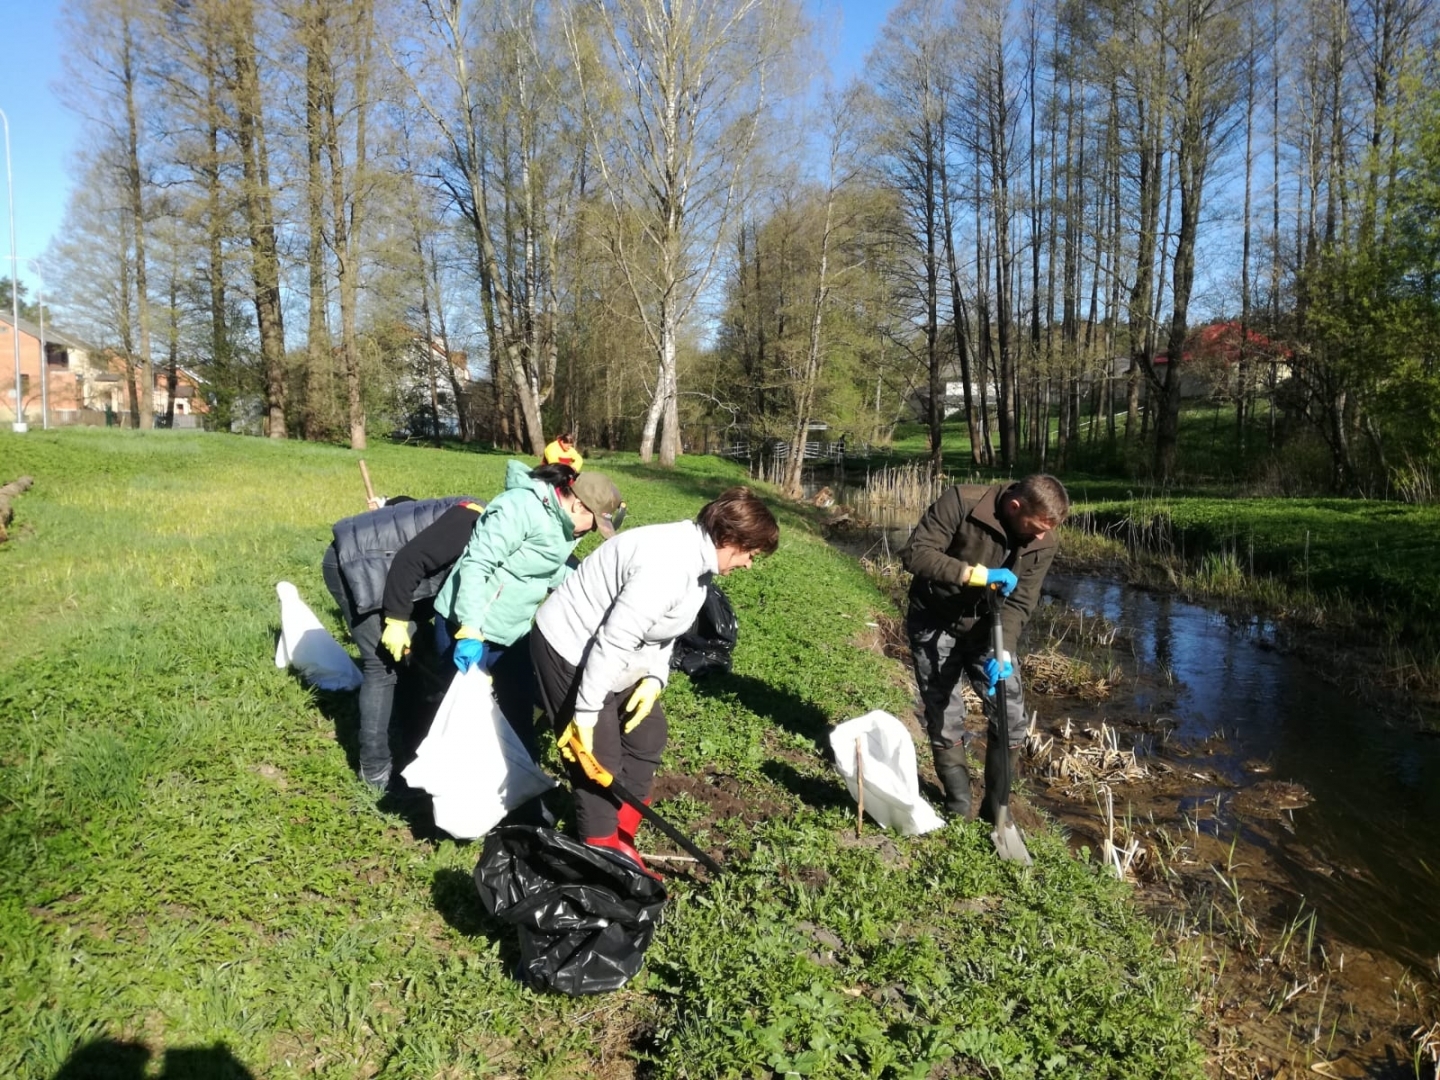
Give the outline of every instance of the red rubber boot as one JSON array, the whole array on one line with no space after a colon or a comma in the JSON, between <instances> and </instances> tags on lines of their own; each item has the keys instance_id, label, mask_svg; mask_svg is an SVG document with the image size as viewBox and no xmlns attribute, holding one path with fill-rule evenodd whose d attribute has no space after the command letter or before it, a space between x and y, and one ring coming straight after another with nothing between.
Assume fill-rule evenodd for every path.
<instances>
[{"instance_id":1,"label":"red rubber boot","mask_svg":"<svg viewBox=\"0 0 1440 1080\"><path fill-rule=\"evenodd\" d=\"M612 850L630 860L643 872L657 880L661 880L658 875L651 871L645 864L637 850L616 832L607 836L597 837L587 837L584 841L586 845Z\"/></svg>"},{"instance_id":2,"label":"red rubber boot","mask_svg":"<svg viewBox=\"0 0 1440 1080\"><path fill-rule=\"evenodd\" d=\"M635 836L642 818L640 811L629 803L622 803L619 807L617 813L618 822L617 829L618 837L633 846L635 842ZM646 806L650 805L651 800L647 799L643 801Z\"/></svg>"}]
</instances>

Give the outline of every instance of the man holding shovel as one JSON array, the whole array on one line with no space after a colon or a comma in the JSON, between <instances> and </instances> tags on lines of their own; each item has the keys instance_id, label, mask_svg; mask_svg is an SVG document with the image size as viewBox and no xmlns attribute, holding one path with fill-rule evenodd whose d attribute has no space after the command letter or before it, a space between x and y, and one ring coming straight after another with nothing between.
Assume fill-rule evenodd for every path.
<instances>
[{"instance_id":1,"label":"man holding shovel","mask_svg":"<svg viewBox=\"0 0 1440 1080\"><path fill-rule=\"evenodd\" d=\"M906 627L925 721L938 775L946 793L945 809L952 817L967 818L971 809L971 781L966 762L965 710L960 681L966 675L981 697L988 723L985 759L985 794L979 816L997 827L996 848L1007 858L1006 832L1012 833L1010 848L1018 856L1024 846L1008 821L1009 780L1015 773L1028 722L1016 662L1019 637L1038 600L1042 583L1057 550L1054 532L1069 512L1069 497L1063 485L1053 476L1037 473L1012 484L951 486L927 509L900 555L913 576ZM992 609L1003 638L1004 651L997 656L992 636Z\"/></svg>"}]
</instances>

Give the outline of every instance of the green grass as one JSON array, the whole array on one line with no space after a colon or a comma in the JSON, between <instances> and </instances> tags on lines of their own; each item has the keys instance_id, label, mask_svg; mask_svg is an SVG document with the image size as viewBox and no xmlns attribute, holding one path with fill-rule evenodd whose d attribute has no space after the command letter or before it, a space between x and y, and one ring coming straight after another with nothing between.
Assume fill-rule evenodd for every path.
<instances>
[{"instance_id":1,"label":"green grass","mask_svg":"<svg viewBox=\"0 0 1440 1080\"><path fill-rule=\"evenodd\" d=\"M318 573L331 522L363 506L354 452L209 434L70 430L0 436L0 475L34 475L0 559L8 631L0 665L0 986L0 1076L51 1079L77 1048L103 1038L141 1045L153 1054L223 1045L254 1077L685 1076L1199 1076L1194 1019L1178 974L1119 885L1049 835L1032 836L1033 872L997 862L978 824L915 839L853 835L853 808L827 762L827 726L872 707L908 708L904 681L893 662L851 645L886 602L856 564L823 544L803 508L775 503L783 528L780 551L726 583L743 625L734 674L705 684L677 676L664 697L673 735L661 775L700 775L732 797L722 814L700 796L670 798L659 808L725 851L730 873L706 885L676 877L667 917L640 976L625 990L597 1001L536 994L513 981L514 939L484 916L470 880L479 845L417 839L402 818L382 811L353 777L335 733L353 707L344 696L315 694L273 666L277 579L291 579L326 623L339 625ZM598 454L591 464L615 475L639 525L685 517L741 474L711 459L685 457L673 472ZM365 455L380 492L421 496L498 491L506 456L384 446Z\"/></svg>"},{"instance_id":2,"label":"green grass","mask_svg":"<svg viewBox=\"0 0 1440 1080\"><path fill-rule=\"evenodd\" d=\"M1270 579L1295 592L1349 606L1383 622L1391 635L1436 647L1440 640L1433 627L1440 608L1440 566L1433 557L1434 538L1440 526L1440 507L1350 499L1248 498L1130 498L1094 500L1078 508L1087 527L1126 540L1128 544L1177 558L1180 563L1227 581Z\"/></svg>"}]
</instances>

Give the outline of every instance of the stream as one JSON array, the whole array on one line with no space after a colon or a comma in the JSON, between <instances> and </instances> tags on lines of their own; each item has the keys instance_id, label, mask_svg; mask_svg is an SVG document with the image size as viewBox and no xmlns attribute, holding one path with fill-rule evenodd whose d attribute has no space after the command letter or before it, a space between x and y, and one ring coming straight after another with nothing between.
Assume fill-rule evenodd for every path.
<instances>
[{"instance_id":1,"label":"stream","mask_svg":"<svg viewBox=\"0 0 1440 1080\"><path fill-rule=\"evenodd\" d=\"M1227 840L1239 826L1247 840L1266 849L1294 889L1334 935L1432 973L1440 947L1440 782L1440 739L1420 736L1409 722L1390 723L1382 710L1337 690L1296 659L1275 648L1273 627L1262 621L1238 623L1203 607L1104 580L1051 575L1044 589L1050 600L1114 622L1133 644L1140 664L1162 677L1159 689L1141 689L1121 707L1166 716L1175 723L1171 740L1182 745L1205 745L1205 769L1225 783L1200 783L1181 799L1182 813L1219 796L1220 814L1203 819L1200 826ZM1300 784L1314 797L1309 805L1285 812L1279 829L1255 828L1243 814L1226 813L1228 798L1255 779L1257 763L1268 777Z\"/></svg>"}]
</instances>

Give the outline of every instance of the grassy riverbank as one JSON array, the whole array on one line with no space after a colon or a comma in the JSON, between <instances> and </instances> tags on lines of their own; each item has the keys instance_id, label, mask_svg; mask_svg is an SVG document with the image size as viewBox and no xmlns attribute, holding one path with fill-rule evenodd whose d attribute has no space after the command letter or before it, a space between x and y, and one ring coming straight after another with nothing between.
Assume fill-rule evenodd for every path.
<instances>
[{"instance_id":1,"label":"grassy riverbank","mask_svg":"<svg viewBox=\"0 0 1440 1080\"><path fill-rule=\"evenodd\" d=\"M903 672L865 645L886 602L855 564L824 545L801 510L781 506L782 549L755 570L727 582L743 626L734 675L694 686L678 675L665 696L674 734L661 775L671 782L660 808L725 857L731 871L713 883L675 877L669 913L642 975L621 993L587 1001L536 995L512 981L513 941L482 914L469 878L479 845L417 838L404 819L380 809L353 778L335 734L354 723L350 701L312 693L270 663L278 614L273 582L289 578L330 626L338 622L318 575L330 523L363 505L354 454L333 448L179 433L67 431L0 437L0 472L35 476L1 556L9 634L0 665L0 711L10 723L0 762L0 980L10 991L0 1009L0 1073L50 1080L80 1046L112 1056L208 1049L260 1077L656 1076L1199 1075L1194 1015L1176 969L1119 884L1069 855L1058 836L1032 836L1033 872L998 863L979 824L908 840L853 828L853 809L828 764L828 724L874 707L907 708ZM366 456L381 493L490 495L501 486L504 456L379 446ZM710 459L687 459L669 473L621 456L593 462L617 476L639 525L684 517L741 474ZM664 850L663 838L642 831L642 848Z\"/></svg>"}]
</instances>

